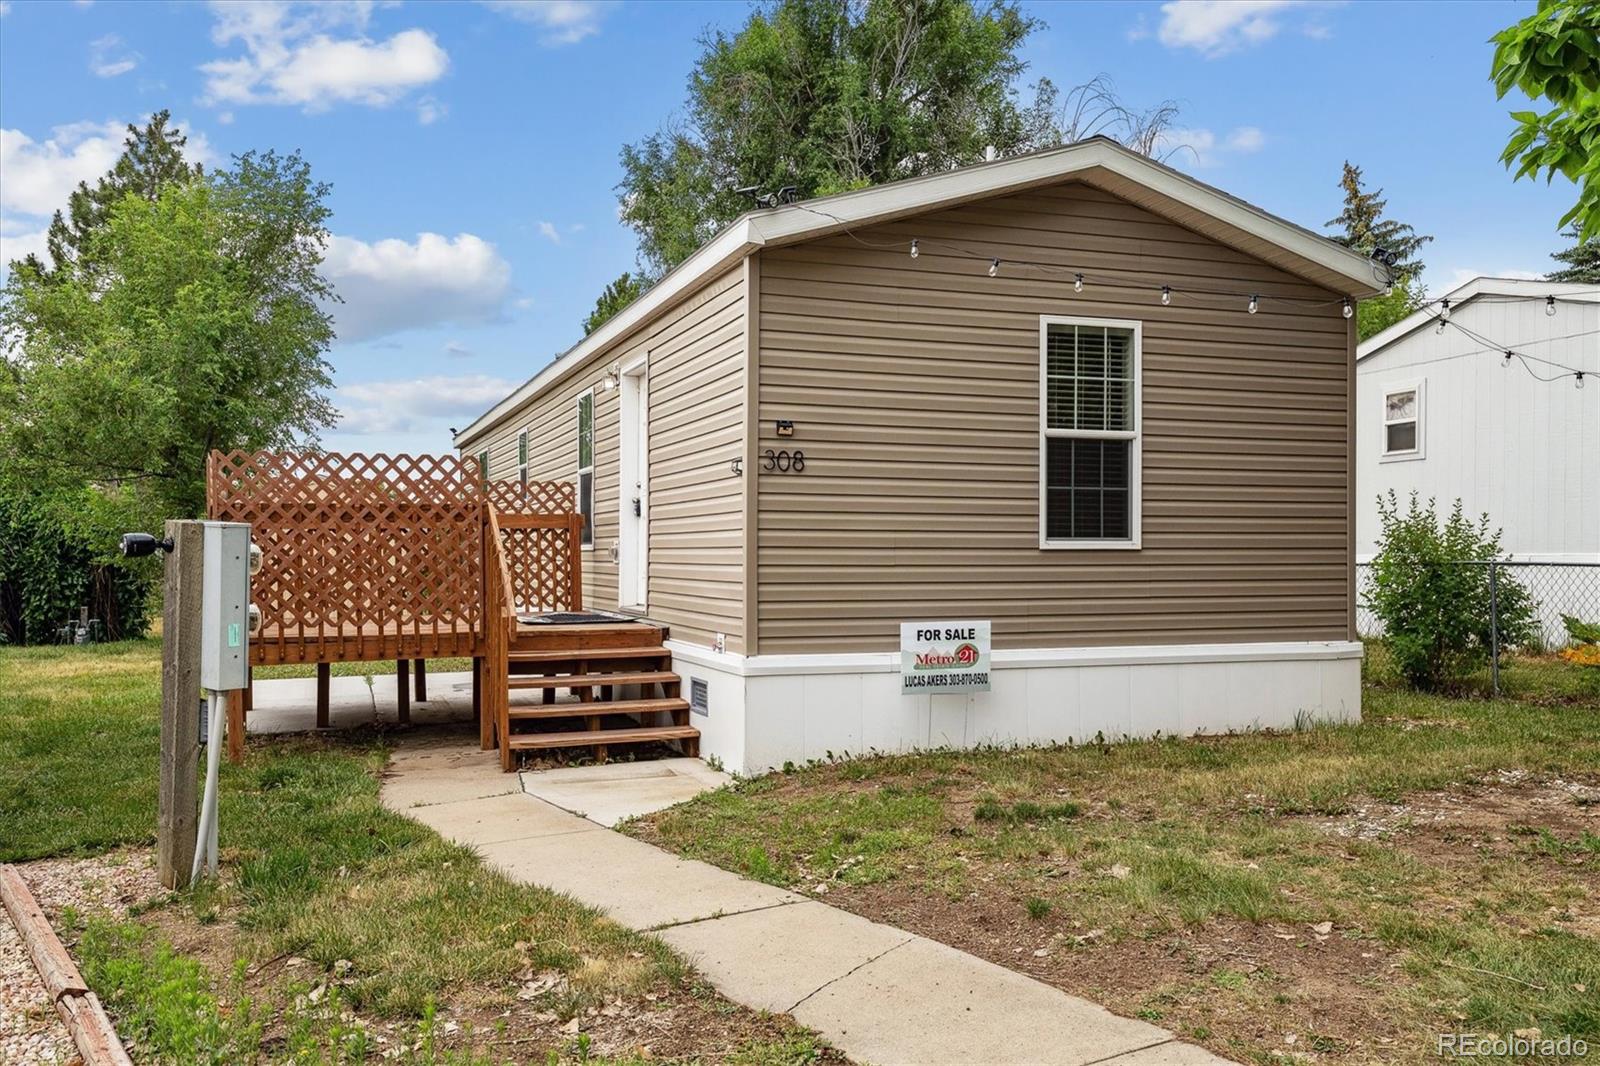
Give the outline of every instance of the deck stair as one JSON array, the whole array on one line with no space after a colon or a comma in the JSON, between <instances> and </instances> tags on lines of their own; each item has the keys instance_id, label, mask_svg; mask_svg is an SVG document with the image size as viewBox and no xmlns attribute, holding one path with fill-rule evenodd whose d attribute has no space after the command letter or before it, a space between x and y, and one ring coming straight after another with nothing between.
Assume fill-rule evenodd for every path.
<instances>
[{"instance_id":1,"label":"deck stair","mask_svg":"<svg viewBox=\"0 0 1600 1066\"><path fill-rule=\"evenodd\" d=\"M506 650L507 693L502 752L513 760L515 752L591 747L596 761L605 761L614 745L672 741L688 756L698 755L699 730L690 724L690 707L682 692L682 678L672 670L671 652L664 646L668 629L645 621L619 620L558 625L517 625Z\"/></svg>"}]
</instances>

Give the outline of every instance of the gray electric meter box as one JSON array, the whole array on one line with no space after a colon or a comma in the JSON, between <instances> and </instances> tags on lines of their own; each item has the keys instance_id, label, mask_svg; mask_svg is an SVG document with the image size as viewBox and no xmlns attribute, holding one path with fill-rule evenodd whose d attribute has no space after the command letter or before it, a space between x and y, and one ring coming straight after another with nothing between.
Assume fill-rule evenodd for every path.
<instances>
[{"instance_id":1,"label":"gray electric meter box","mask_svg":"<svg viewBox=\"0 0 1600 1066\"><path fill-rule=\"evenodd\" d=\"M251 526L247 523L203 522L202 618L200 684L203 689L225 691L244 689L247 685L248 651L250 632L250 584Z\"/></svg>"}]
</instances>

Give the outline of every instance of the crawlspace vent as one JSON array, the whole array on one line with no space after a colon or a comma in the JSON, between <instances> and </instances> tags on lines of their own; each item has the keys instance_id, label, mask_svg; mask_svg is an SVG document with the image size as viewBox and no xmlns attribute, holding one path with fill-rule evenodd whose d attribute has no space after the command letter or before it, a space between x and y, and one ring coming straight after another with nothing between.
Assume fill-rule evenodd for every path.
<instances>
[{"instance_id":1,"label":"crawlspace vent","mask_svg":"<svg viewBox=\"0 0 1600 1066\"><path fill-rule=\"evenodd\" d=\"M690 708L693 713L701 715L709 715L708 683L703 679L690 677Z\"/></svg>"}]
</instances>

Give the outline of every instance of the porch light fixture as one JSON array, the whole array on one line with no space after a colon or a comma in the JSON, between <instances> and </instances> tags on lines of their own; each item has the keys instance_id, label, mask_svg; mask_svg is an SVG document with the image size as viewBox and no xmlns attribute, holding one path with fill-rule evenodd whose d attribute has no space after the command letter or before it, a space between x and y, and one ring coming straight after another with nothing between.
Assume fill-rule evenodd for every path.
<instances>
[{"instance_id":1,"label":"porch light fixture","mask_svg":"<svg viewBox=\"0 0 1600 1066\"><path fill-rule=\"evenodd\" d=\"M620 364L614 362L608 369L605 377L602 382L602 389L608 392L617 388L620 383Z\"/></svg>"}]
</instances>

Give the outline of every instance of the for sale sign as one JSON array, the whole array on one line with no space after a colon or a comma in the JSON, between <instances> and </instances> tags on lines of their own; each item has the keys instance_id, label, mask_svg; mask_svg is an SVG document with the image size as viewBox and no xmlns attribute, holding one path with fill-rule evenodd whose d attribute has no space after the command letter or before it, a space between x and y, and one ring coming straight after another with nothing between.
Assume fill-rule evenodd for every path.
<instances>
[{"instance_id":1,"label":"for sale sign","mask_svg":"<svg viewBox=\"0 0 1600 1066\"><path fill-rule=\"evenodd\" d=\"M990 621L901 623L902 694L986 691L990 690Z\"/></svg>"}]
</instances>

